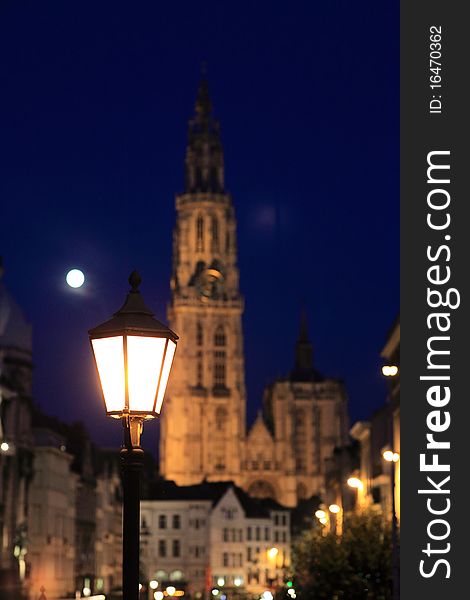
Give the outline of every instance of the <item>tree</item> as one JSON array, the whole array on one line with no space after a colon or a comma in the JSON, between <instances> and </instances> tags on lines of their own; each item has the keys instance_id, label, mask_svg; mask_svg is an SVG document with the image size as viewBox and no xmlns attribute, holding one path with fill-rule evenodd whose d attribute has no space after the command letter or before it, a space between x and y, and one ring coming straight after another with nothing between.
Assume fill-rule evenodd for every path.
<instances>
[{"instance_id":1,"label":"tree","mask_svg":"<svg viewBox=\"0 0 470 600\"><path fill-rule=\"evenodd\" d=\"M392 560L390 527L384 524L382 516L371 510L360 514L347 515L343 535L339 537L333 533L325 534L317 529L304 532L295 544L293 549L294 585L298 600L391 600L392 574L391 568Z\"/></svg>"}]
</instances>

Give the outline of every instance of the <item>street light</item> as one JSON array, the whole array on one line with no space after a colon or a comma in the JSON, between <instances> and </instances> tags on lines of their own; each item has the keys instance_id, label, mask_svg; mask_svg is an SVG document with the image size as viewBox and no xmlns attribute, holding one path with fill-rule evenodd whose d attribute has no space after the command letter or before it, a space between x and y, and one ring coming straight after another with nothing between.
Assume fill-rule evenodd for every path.
<instances>
[{"instance_id":1,"label":"street light","mask_svg":"<svg viewBox=\"0 0 470 600\"><path fill-rule=\"evenodd\" d=\"M397 365L383 365L382 368L382 374L386 377L395 377L398 373L399 369Z\"/></svg>"},{"instance_id":2,"label":"street light","mask_svg":"<svg viewBox=\"0 0 470 600\"><path fill-rule=\"evenodd\" d=\"M363 483L359 478L355 477L350 477L349 479L348 477L347 484L352 488L354 488L362 490L364 486L363 487Z\"/></svg>"},{"instance_id":3,"label":"street light","mask_svg":"<svg viewBox=\"0 0 470 600\"><path fill-rule=\"evenodd\" d=\"M341 510L340 506L336 504L331 504L329 507L329 511L334 514L338 514Z\"/></svg>"},{"instance_id":4,"label":"street light","mask_svg":"<svg viewBox=\"0 0 470 600\"><path fill-rule=\"evenodd\" d=\"M140 519L140 477L143 459L143 451L139 445L144 420L159 417L176 348L178 336L163 324L154 318L151 310L147 308L138 289L141 282L140 276L135 270L129 277L130 290L124 304L111 319L89 331L89 335L102 393L106 414L111 417L122 421L124 432L124 445L121 450L123 477L123 600L139 600L139 541Z\"/></svg>"},{"instance_id":5,"label":"street light","mask_svg":"<svg viewBox=\"0 0 470 600\"><path fill-rule=\"evenodd\" d=\"M324 510L320 509L318 509L315 513L315 515L319 520L326 517L326 512Z\"/></svg>"}]
</instances>

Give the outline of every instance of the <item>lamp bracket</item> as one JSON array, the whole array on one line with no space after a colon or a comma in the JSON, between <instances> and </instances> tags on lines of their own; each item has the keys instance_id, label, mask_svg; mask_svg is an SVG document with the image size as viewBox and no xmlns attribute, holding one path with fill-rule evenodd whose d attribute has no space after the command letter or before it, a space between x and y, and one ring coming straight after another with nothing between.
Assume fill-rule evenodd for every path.
<instances>
[{"instance_id":1,"label":"lamp bracket","mask_svg":"<svg viewBox=\"0 0 470 600\"><path fill-rule=\"evenodd\" d=\"M140 439L143 429L143 418L129 415L124 415L122 419L124 431L124 444L125 448L131 451L135 448L140 448Z\"/></svg>"}]
</instances>

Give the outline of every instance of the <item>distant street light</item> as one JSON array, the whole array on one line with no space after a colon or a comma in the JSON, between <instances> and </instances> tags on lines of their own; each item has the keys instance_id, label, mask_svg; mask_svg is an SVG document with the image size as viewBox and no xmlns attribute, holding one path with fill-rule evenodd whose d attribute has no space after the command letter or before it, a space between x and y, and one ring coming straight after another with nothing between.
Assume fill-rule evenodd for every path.
<instances>
[{"instance_id":1,"label":"distant street light","mask_svg":"<svg viewBox=\"0 0 470 600\"><path fill-rule=\"evenodd\" d=\"M359 478L355 477L349 477L347 481L348 486L351 486L349 487L354 488L362 490L364 486L362 481Z\"/></svg>"},{"instance_id":2,"label":"distant street light","mask_svg":"<svg viewBox=\"0 0 470 600\"><path fill-rule=\"evenodd\" d=\"M399 369L397 365L383 365L382 368L382 374L386 377L395 377L398 373Z\"/></svg>"},{"instance_id":3,"label":"distant street light","mask_svg":"<svg viewBox=\"0 0 470 600\"><path fill-rule=\"evenodd\" d=\"M138 289L141 278L135 270L129 277L131 288L122 307L111 319L88 331L101 387L106 413L110 417L121 420L124 430L124 445L121 451L123 474L123 600L139 600L139 544L140 522L140 477L143 459L143 451L139 445L144 420L159 417L176 348L177 335L153 317L153 313L147 308Z\"/></svg>"}]
</instances>

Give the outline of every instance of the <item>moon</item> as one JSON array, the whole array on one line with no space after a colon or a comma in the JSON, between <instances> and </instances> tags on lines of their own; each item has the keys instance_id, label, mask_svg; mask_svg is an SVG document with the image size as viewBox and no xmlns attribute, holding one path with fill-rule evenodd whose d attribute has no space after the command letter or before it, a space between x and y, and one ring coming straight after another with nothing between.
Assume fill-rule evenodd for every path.
<instances>
[{"instance_id":1,"label":"moon","mask_svg":"<svg viewBox=\"0 0 470 600\"><path fill-rule=\"evenodd\" d=\"M66 277L66 281L69 286L73 288L79 288L85 283L85 278L84 274L81 270L77 269L72 269L67 273Z\"/></svg>"}]
</instances>

